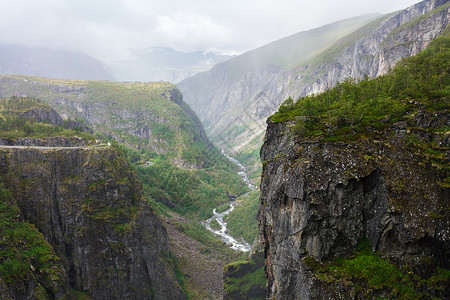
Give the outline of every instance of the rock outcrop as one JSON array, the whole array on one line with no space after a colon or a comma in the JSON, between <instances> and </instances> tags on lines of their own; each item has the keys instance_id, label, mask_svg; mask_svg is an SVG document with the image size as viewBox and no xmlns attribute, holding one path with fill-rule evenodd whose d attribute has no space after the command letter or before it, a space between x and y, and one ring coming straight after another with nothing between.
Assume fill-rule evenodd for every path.
<instances>
[{"instance_id":1,"label":"rock outcrop","mask_svg":"<svg viewBox=\"0 0 450 300\"><path fill-rule=\"evenodd\" d=\"M414 123L398 122L374 138L362 138L352 142L330 142L315 140L302 140L292 133L289 124L268 122L268 127L261 153L263 164L260 210L262 237L265 244L266 272L268 279L267 298L274 299L360 299L386 297L386 291L365 291L366 295L357 293L348 280L331 284L320 280L306 261L313 259L319 263L354 252L359 239L367 238L373 249L395 264L408 266L421 276L429 278L437 267L449 269L450 263L448 255L450 248L450 221L448 201L450 197L450 190L445 183L445 167L437 164L410 142L412 138L435 143L448 160L448 132L437 134L430 129L445 128L450 125L450 116L448 112L435 113L419 112L413 117ZM438 297L449 297L448 288L434 290L429 287L431 293Z\"/></svg>"},{"instance_id":2,"label":"rock outcrop","mask_svg":"<svg viewBox=\"0 0 450 300\"><path fill-rule=\"evenodd\" d=\"M141 183L119 150L109 147L92 148L74 149L0 149L0 174L5 187L9 189L26 221L35 225L56 252L67 275L66 279L72 288L83 291L93 299L180 299L184 297L170 265L167 261L168 249L167 233L161 222L143 197ZM14 291L14 286L6 288Z\"/></svg>"}]
</instances>

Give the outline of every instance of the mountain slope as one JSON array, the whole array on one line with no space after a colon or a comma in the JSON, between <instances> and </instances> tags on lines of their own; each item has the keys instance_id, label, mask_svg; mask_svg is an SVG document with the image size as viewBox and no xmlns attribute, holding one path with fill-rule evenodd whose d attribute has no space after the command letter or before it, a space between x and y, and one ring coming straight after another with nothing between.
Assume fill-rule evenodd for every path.
<instances>
[{"instance_id":1,"label":"mountain slope","mask_svg":"<svg viewBox=\"0 0 450 300\"><path fill-rule=\"evenodd\" d=\"M216 66L208 72L199 74L183 81L178 85L186 100L200 117L210 138L221 148L229 149L242 158L252 158L246 164L258 164L257 151L262 142L266 118L275 111L283 100L291 96L295 99L299 96L315 93L326 89L349 76L358 77L365 75L376 76L384 73L401 58L415 54L426 47L430 41L444 30L449 20L449 4L444 0L426 0L402 11L374 19L373 15L340 22L296 35L287 39L283 39L237 57ZM320 37L329 37L318 43L314 42ZM337 24L341 26L337 33L333 31ZM303 55L296 56L296 50ZM295 42L296 36L300 39ZM256 171L254 178L258 176Z\"/></svg>"},{"instance_id":2,"label":"mountain slope","mask_svg":"<svg viewBox=\"0 0 450 300\"><path fill-rule=\"evenodd\" d=\"M51 78L80 79L87 80L115 80L103 63L85 54L62 50L53 50L41 48L33 48L15 45L2 45L0 48L0 74L15 74L37 76L41 76Z\"/></svg>"}]
</instances>

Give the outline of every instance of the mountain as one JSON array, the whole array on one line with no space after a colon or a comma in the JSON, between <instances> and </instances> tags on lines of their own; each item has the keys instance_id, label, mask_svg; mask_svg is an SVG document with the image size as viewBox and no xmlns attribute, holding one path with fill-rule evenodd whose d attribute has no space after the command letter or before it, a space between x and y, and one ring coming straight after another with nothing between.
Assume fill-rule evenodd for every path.
<instances>
[{"instance_id":1,"label":"mountain","mask_svg":"<svg viewBox=\"0 0 450 300\"><path fill-rule=\"evenodd\" d=\"M380 298L415 299L450 298L450 256L450 216L449 212L450 178L450 32L449 27L419 55L401 61L388 73L375 79L367 78L359 82L347 80L321 94L301 98L297 102L287 101L269 119L264 144L261 149L263 168L259 209L261 240L264 247L267 299L376 299Z\"/></svg>"},{"instance_id":2,"label":"mountain","mask_svg":"<svg viewBox=\"0 0 450 300\"><path fill-rule=\"evenodd\" d=\"M109 298L113 295L119 298L148 299L156 298L173 299L184 298L169 257L167 233L161 221L144 196L141 182L121 149L116 146L98 145L94 135L75 129L63 128L62 119L55 111L42 101L28 98L12 97L0 99L1 114L0 131L0 230L2 237L0 244L0 294L2 299L48 299Z\"/></svg>"},{"instance_id":3,"label":"mountain","mask_svg":"<svg viewBox=\"0 0 450 300\"><path fill-rule=\"evenodd\" d=\"M37 76L41 76L51 78L79 79L88 80L115 80L103 63L85 54L62 50L53 50L42 48L36 48L14 45L2 45L0 48L0 74L13 74Z\"/></svg>"},{"instance_id":4,"label":"mountain","mask_svg":"<svg viewBox=\"0 0 450 300\"><path fill-rule=\"evenodd\" d=\"M221 55L210 52L206 53L198 51L192 52L180 52L168 47L153 47L140 52L135 52L133 58L123 61L113 62L108 64L114 75L120 81L136 81L140 82L153 81L166 81L176 83L186 78L201 72L207 71L212 68L215 64L228 60L231 56L225 55Z\"/></svg>"},{"instance_id":5,"label":"mountain","mask_svg":"<svg viewBox=\"0 0 450 300\"><path fill-rule=\"evenodd\" d=\"M253 179L257 181L260 171L256 168L259 164L258 153L264 136L266 118L278 108L282 101L290 97L294 98L323 91L348 77L361 78L365 75L373 77L386 73L401 58L416 54L445 29L449 20L449 3L445 0L427 0L401 11L386 15L369 15L346 20L294 35L274 42L219 64L207 72L198 74L181 82L177 85L183 94L185 100L200 117L211 140L222 149L228 149L247 165L253 165Z\"/></svg>"}]
</instances>

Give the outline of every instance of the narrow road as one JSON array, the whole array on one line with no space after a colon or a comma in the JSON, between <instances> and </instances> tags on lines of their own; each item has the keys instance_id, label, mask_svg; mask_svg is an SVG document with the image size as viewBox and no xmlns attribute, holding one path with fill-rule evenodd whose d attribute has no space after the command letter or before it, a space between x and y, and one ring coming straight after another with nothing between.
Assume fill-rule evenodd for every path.
<instances>
[{"instance_id":1,"label":"narrow road","mask_svg":"<svg viewBox=\"0 0 450 300\"><path fill-rule=\"evenodd\" d=\"M86 146L80 146L72 147L74 146L63 147L57 146L59 147L47 146L26 146L16 145L14 146L0 145L0 148L11 149L31 149L50 150L71 150L87 148L102 148L109 147L109 145L104 145Z\"/></svg>"}]
</instances>

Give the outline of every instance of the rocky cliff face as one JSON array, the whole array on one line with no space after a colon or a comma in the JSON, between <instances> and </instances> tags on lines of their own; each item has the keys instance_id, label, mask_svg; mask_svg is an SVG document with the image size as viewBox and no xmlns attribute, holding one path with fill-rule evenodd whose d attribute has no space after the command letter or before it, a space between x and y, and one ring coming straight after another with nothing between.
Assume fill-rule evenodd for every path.
<instances>
[{"instance_id":1,"label":"rocky cliff face","mask_svg":"<svg viewBox=\"0 0 450 300\"><path fill-rule=\"evenodd\" d=\"M72 287L85 292L91 297L97 299L180 299L184 297L167 260L168 250L167 234L159 219L144 199L140 182L119 151L109 147L102 148L59 149L0 149L0 173L5 186L10 190L25 220L35 225L51 245L60 259L67 276L64 281ZM71 298L71 290L64 295L55 296ZM14 290L14 287L8 287L4 290Z\"/></svg>"},{"instance_id":2,"label":"rocky cliff face","mask_svg":"<svg viewBox=\"0 0 450 300\"><path fill-rule=\"evenodd\" d=\"M260 209L262 237L265 244L266 264L266 274L268 278L267 297L278 299L368 299L379 297L392 297L391 291L382 290L361 292L351 283L352 279L326 281L318 275L308 262L312 259L322 264L327 260L354 252L359 239L367 238L372 248L395 264L411 267L420 276L428 278L434 274L436 267L449 268L450 264L448 253L450 249L450 217L448 213L448 202L450 190L442 181L448 174L408 142L412 136L435 143L442 149L449 149L449 133L434 134L430 129L450 126L449 112L433 113L418 112L414 117L414 124L397 123L376 138L363 139L353 142L323 142L316 140L303 140L293 135L287 123L269 123L261 155L263 166ZM441 290L427 287L432 295L445 298L449 296L448 287ZM443 155L448 158L448 150L444 150Z\"/></svg>"},{"instance_id":3,"label":"rocky cliff face","mask_svg":"<svg viewBox=\"0 0 450 300\"><path fill-rule=\"evenodd\" d=\"M431 40L440 34L447 26L450 18L449 7L446 0L426 0L397 13L380 17L366 25L362 22L357 26L352 26L353 32L337 40L330 40L314 53L305 52L305 57L300 58L289 66L282 66L260 54L268 49L279 47L277 56L280 60L287 59L286 54L291 49L281 40L265 46L218 65L208 72L197 75L178 84L187 102L196 112L202 120L209 135L220 147L243 153L260 145L265 128L264 120L275 111L283 100L291 96L293 98L323 91L348 77L360 78L365 75L373 77L386 73L400 58L414 55L425 48ZM306 44L313 43L307 33L298 37L304 38ZM319 28L314 34L318 35L328 28ZM334 32L330 35L339 35Z\"/></svg>"}]
</instances>

